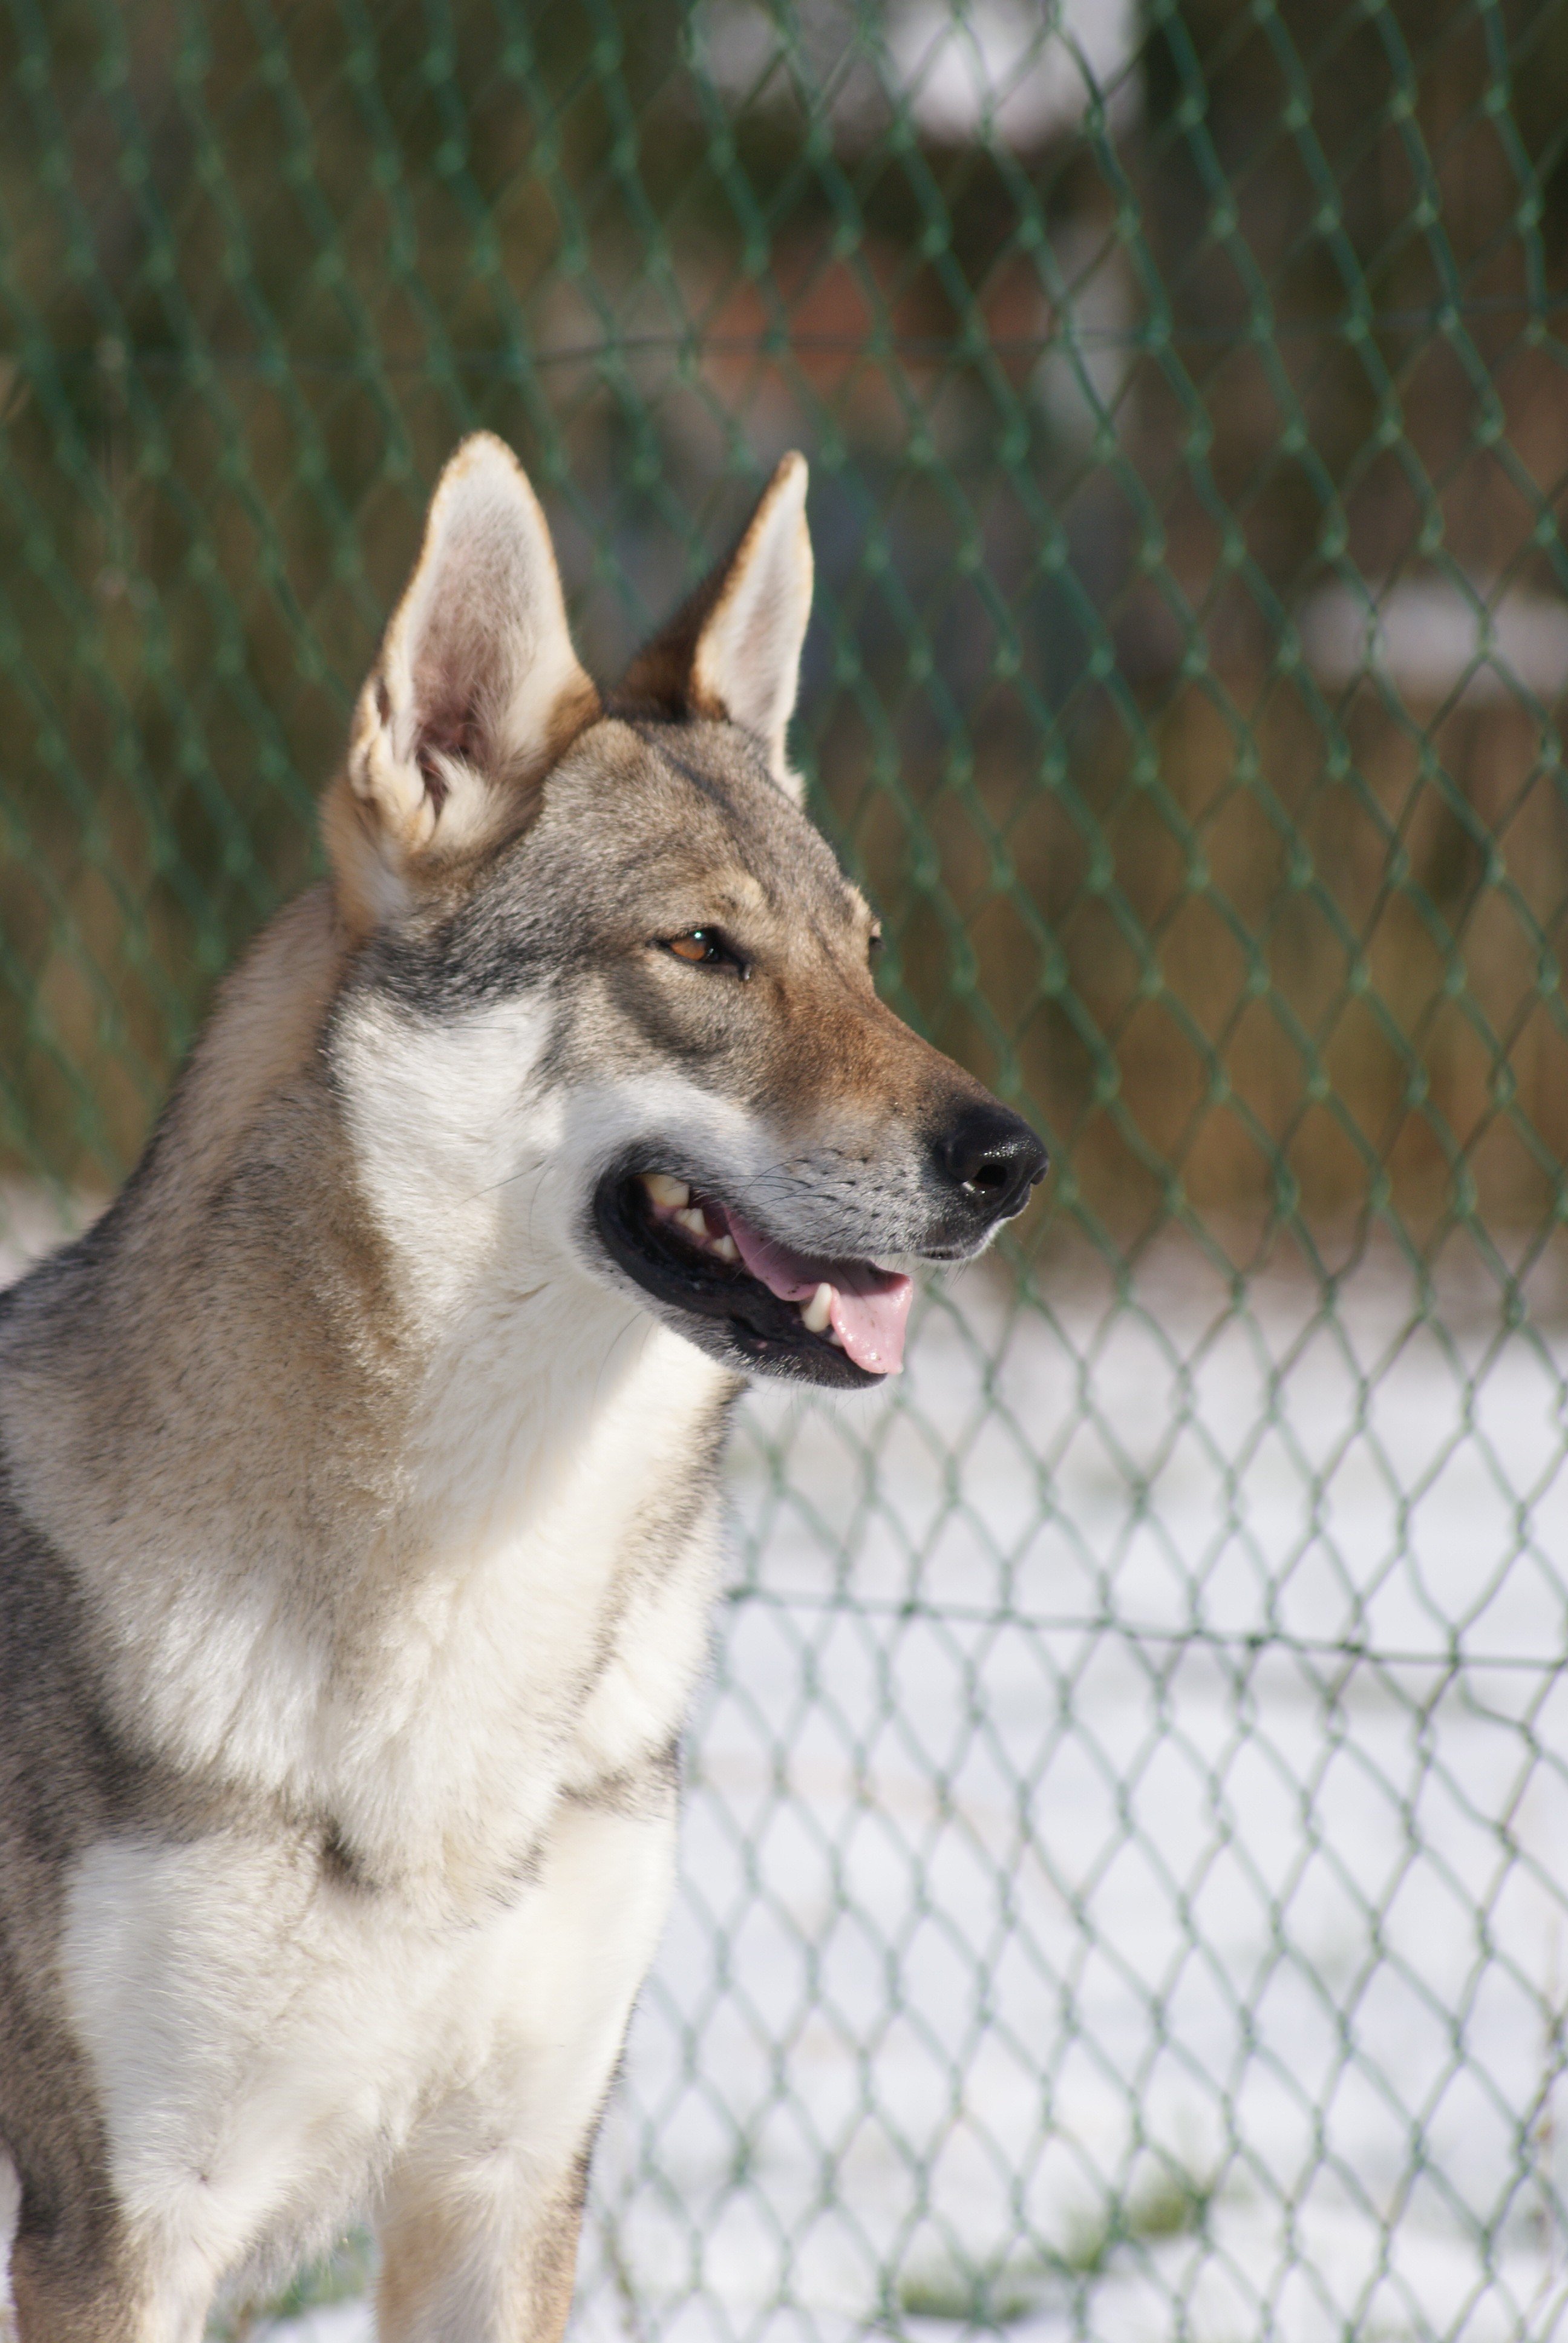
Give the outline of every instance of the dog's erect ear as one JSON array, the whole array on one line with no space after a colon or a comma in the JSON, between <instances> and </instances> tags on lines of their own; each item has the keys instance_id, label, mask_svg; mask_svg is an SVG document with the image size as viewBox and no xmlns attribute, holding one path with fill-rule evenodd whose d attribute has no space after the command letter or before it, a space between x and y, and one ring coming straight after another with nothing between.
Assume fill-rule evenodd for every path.
<instances>
[{"instance_id":1,"label":"dog's erect ear","mask_svg":"<svg viewBox=\"0 0 1568 2343\"><path fill-rule=\"evenodd\" d=\"M801 786L786 763L785 734L797 693L799 662L810 609L814 569L805 512L808 469L802 456L791 452L781 460L735 551L692 596L672 621L634 660L616 698L629 707L650 708L668 717L701 715L729 719L762 740L774 778L797 799Z\"/></svg>"},{"instance_id":2,"label":"dog's erect ear","mask_svg":"<svg viewBox=\"0 0 1568 2343\"><path fill-rule=\"evenodd\" d=\"M421 878L504 839L530 819L543 777L571 739L598 711L598 697L573 650L548 528L534 492L514 456L498 438L479 433L462 443L442 475L429 510L420 557L356 706L347 769L326 800L323 829L349 926L364 931L405 905Z\"/></svg>"}]
</instances>

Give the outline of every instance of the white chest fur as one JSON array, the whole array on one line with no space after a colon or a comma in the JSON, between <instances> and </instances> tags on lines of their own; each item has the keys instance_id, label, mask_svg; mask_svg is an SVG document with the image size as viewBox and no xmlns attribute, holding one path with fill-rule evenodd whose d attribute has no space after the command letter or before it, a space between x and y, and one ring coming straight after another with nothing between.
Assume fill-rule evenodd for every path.
<instances>
[{"instance_id":1,"label":"white chest fur","mask_svg":"<svg viewBox=\"0 0 1568 2343\"><path fill-rule=\"evenodd\" d=\"M620 1363L600 1366L591 1395L566 1376L532 1393L526 1419L510 1404L459 1439L437 1408L413 1462L425 1529L417 1584L411 1589L397 1567L385 1613L372 1600L317 1721L310 1765L351 1845L400 1870L415 1850L456 1889L526 1854L564 1790L582 1791L658 1760L679 1728L706 1648L718 1542L709 1449L721 1379L687 1347L640 1317L610 1336Z\"/></svg>"},{"instance_id":2,"label":"white chest fur","mask_svg":"<svg viewBox=\"0 0 1568 2343\"><path fill-rule=\"evenodd\" d=\"M444 1909L499 1892L528 1860L564 1790L580 1792L660 1760L678 1729L704 1658L719 1540L709 1453L719 1381L688 1347L640 1319L619 1337L620 1372L601 1373L597 1404L587 1409L567 1377L481 1419L467 1387L465 1439L437 1408L409 1463L410 1493L357 1587L335 1599L313 1637L292 1613L245 1601L209 1621L204 1665L168 1684L166 1743L189 1762L323 1819L364 1875L434 1897Z\"/></svg>"}]
</instances>

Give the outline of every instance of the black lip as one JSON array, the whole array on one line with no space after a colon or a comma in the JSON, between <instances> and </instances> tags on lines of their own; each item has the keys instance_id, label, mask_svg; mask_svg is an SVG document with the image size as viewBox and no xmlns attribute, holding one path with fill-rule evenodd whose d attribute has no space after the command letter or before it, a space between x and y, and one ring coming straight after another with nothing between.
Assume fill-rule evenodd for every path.
<instances>
[{"instance_id":1,"label":"black lip","mask_svg":"<svg viewBox=\"0 0 1568 2343\"><path fill-rule=\"evenodd\" d=\"M797 1306L778 1297L739 1265L729 1266L703 1254L655 1218L642 1180L642 1172L668 1165L622 1164L603 1174L593 1193L592 1223L610 1260L659 1306L659 1314L707 1352L744 1373L766 1372L835 1389L875 1388L885 1378L858 1367L839 1347L804 1327Z\"/></svg>"}]
</instances>

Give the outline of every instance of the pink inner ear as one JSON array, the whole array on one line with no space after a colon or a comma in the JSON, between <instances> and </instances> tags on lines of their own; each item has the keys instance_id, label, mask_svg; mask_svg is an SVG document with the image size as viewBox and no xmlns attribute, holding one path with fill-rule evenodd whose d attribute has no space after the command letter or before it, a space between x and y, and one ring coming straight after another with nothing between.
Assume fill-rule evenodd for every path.
<instances>
[{"instance_id":1,"label":"pink inner ear","mask_svg":"<svg viewBox=\"0 0 1568 2343\"><path fill-rule=\"evenodd\" d=\"M482 744L482 732L477 699L470 699L467 703L435 711L420 725L421 756L431 753L467 759L475 757Z\"/></svg>"},{"instance_id":2,"label":"pink inner ear","mask_svg":"<svg viewBox=\"0 0 1568 2343\"><path fill-rule=\"evenodd\" d=\"M477 693L471 692L466 699L450 699L421 715L415 759L433 807L438 814L449 794L449 786L436 760L439 759L458 759L474 763L482 763L484 734Z\"/></svg>"}]
</instances>

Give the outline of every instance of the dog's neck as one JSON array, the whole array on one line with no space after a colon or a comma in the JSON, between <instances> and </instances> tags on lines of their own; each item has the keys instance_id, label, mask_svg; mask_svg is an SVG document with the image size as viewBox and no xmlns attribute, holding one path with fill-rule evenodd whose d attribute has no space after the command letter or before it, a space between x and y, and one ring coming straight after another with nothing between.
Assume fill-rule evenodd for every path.
<instances>
[{"instance_id":1,"label":"dog's neck","mask_svg":"<svg viewBox=\"0 0 1568 2343\"><path fill-rule=\"evenodd\" d=\"M678 1514L694 1467L709 1481L733 1380L640 1309L571 1264L537 1186L549 1177L551 1131L514 1153L508 1176L488 1177L466 1146L463 1096L430 1037L423 1057L405 1030L394 1049L368 1025L327 1064L320 1037L336 979L330 910L309 899L275 928L220 1005L145 1164L99 1232L43 1271L18 1293L0 1340L0 1416L24 1505L113 1616L128 1701L190 1722L185 1755L212 1763L246 1741L246 1704L271 1675L273 1715L289 1702L301 1713L301 1744L342 1731L346 1704L388 1735L417 1711L445 1637L517 1635L530 1575L572 1634L616 1601L612 1582L650 1523Z\"/></svg>"}]
</instances>

